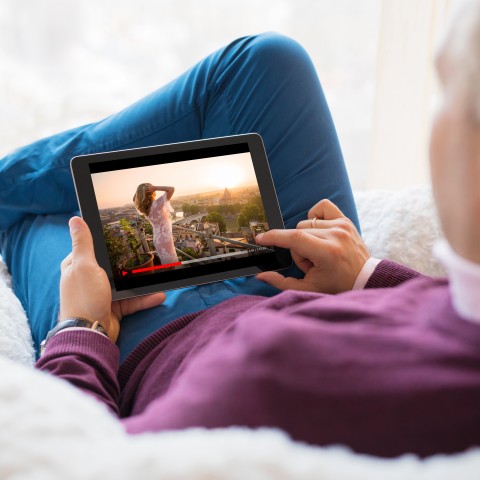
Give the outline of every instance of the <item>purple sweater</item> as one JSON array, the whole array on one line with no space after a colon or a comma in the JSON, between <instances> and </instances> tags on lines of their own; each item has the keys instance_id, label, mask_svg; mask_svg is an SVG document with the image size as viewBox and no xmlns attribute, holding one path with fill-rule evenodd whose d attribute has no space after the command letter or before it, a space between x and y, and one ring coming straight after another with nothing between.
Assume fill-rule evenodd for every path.
<instances>
[{"instance_id":1,"label":"purple sweater","mask_svg":"<svg viewBox=\"0 0 480 480\"><path fill-rule=\"evenodd\" d=\"M319 445L344 444L359 452L389 457L412 451L422 456L442 452L455 452L480 443L480 326L460 318L452 308L447 281L430 279L392 262L381 261L364 290L334 295L288 291L271 298L239 296L210 309L180 318L149 336L120 365L118 348L104 336L88 331L63 332L52 339L36 366L66 380L106 404L132 434L197 426L212 428L234 425L280 427L297 440Z\"/></svg>"}]
</instances>

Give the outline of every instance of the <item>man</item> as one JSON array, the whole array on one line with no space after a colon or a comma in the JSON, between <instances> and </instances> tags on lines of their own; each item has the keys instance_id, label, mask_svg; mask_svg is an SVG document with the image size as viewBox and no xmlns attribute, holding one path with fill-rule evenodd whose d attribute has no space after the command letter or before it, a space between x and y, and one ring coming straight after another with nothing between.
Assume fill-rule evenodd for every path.
<instances>
[{"instance_id":1,"label":"man","mask_svg":"<svg viewBox=\"0 0 480 480\"><path fill-rule=\"evenodd\" d=\"M445 98L434 122L431 139L431 170L435 196L446 238L435 250L449 272L449 280L430 279L397 264L371 259L355 227L329 199L318 202L294 229L268 232L257 238L257 242L289 248L304 278L284 277L278 273L266 272L256 278L286 291L270 298L256 296L236 296L207 310L187 314L159 330L139 344L120 367L116 342L123 315L158 305L166 298L161 294L112 304L107 278L96 262L88 226L78 217L71 218L72 253L63 261L60 288L60 321L73 317L86 319L85 328L62 329L47 341L45 353L36 366L67 380L109 406L130 433L201 426L216 427L235 425L280 427L296 439L317 444L346 444L356 451L389 457L412 451L421 455L463 450L480 442L480 311L478 299L480 284L480 92L480 55L475 40L480 31L480 3L474 2L457 18L437 61ZM101 323L106 334L97 332Z\"/></svg>"}]
</instances>

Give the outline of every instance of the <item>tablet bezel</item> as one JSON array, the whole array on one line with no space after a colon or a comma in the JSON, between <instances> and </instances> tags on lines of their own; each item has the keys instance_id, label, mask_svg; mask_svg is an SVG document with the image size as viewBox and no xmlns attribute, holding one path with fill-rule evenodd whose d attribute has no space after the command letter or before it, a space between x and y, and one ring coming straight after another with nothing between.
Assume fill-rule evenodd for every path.
<instances>
[{"instance_id":1,"label":"tablet bezel","mask_svg":"<svg viewBox=\"0 0 480 480\"><path fill-rule=\"evenodd\" d=\"M97 171L111 171L150 165L170 163L167 159L168 155L185 156L184 160L207 158L205 151L224 147L227 151L236 145L247 144L250 153L267 219L270 229L283 229L284 225L262 138L256 133L246 134L185 142L76 156L71 161L71 169L81 215L89 226L92 234L97 262L106 271L112 290L112 299L117 300L166 290L170 290L257 274L263 271L287 269L292 263L289 250L275 247L275 262L267 264L259 264L181 279L125 289L117 290L103 234L103 230L91 175L91 165ZM153 161L154 156L164 156L164 161ZM194 151L202 152L205 156L192 155ZM118 165L127 165L120 169ZM230 262L221 262L227 266Z\"/></svg>"}]
</instances>

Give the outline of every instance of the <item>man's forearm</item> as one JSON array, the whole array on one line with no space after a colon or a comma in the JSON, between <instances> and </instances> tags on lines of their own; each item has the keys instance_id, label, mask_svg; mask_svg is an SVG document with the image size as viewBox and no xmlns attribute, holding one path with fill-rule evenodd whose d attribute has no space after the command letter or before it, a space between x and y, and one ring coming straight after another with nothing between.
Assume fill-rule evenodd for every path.
<instances>
[{"instance_id":1,"label":"man's forearm","mask_svg":"<svg viewBox=\"0 0 480 480\"><path fill-rule=\"evenodd\" d=\"M117 346L106 337L93 331L86 330L63 331L54 336L47 344L44 355L37 361L36 368L46 371L73 384L87 394L93 396L102 403L106 404L115 415L119 416L119 387L117 376L119 365L119 351Z\"/></svg>"}]
</instances>

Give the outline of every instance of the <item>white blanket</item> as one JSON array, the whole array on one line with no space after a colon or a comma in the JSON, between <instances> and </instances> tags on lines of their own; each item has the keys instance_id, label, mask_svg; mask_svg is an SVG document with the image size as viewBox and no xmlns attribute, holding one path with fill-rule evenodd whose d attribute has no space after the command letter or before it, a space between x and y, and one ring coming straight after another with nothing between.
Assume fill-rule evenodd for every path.
<instances>
[{"instance_id":1,"label":"white blanket","mask_svg":"<svg viewBox=\"0 0 480 480\"><path fill-rule=\"evenodd\" d=\"M5 266L0 264L0 479L117 479L236 479L258 480L277 479L393 479L412 479L480 479L480 448L452 456L437 456L422 460L410 455L389 461L355 454L342 447L318 448L292 441L279 430L252 430L233 428L210 431L195 429L172 433L147 434L131 437L125 434L116 420L97 402L85 396L67 383L32 369L33 351L25 314L11 289ZM401 261L428 274L441 275L443 270L431 259L430 248L439 231L429 189L421 187L397 193L379 192L358 193L356 197L364 237L373 256Z\"/></svg>"}]
</instances>

